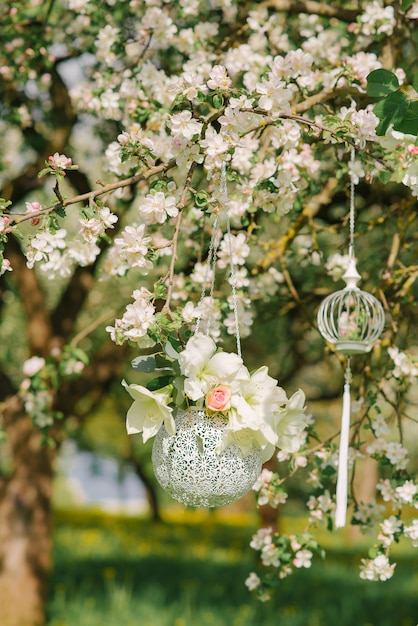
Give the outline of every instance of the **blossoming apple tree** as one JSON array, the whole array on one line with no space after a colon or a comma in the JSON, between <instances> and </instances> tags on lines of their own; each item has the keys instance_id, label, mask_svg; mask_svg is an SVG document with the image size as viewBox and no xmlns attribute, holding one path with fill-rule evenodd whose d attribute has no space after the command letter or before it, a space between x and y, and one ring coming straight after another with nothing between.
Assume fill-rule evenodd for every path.
<instances>
[{"instance_id":1,"label":"blossoming apple tree","mask_svg":"<svg viewBox=\"0 0 418 626\"><path fill-rule=\"evenodd\" d=\"M300 394L281 400L281 413L296 411L298 427L286 444L271 432L269 445L276 445L276 467L264 469L254 488L259 504L282 505L287 499L287 481L298 472L308 486L306 530L290 537L264 527L253 539L251 546L261 554L262 571L250 575L246 584L262 598L295 568L310 566L314 551L321 551L313 535L316 524L333 525L338 428L324 429L314 407L317 400L339 394L341 379L340 357L319 336L314 318L321 299L336 288L346 265L348 180L356 181L357 249L364 285L382 301L386 316L386 330L371 352L352 363L358 403L350 434L351 522L375 533L375 545L359 569L362 579L387 580L395 572L389 549L402 537L418 546L418 489L410 455L418 422L413 407L418 364L415 344L417 292L416 200L418 193L416 26L418 3L411 0L334 1L138 0L13 0L1 9L0 94L2 145L0 156L0 222L2 345L0 388L4 458L0 479L0 622L6 626L42 624L45 583L50 566L50 516L51 482L57 451L75 419L81 419L124 372L124 364L142 351L160 356L164 346L182 350L201 319L210 319L209 335L219 348L230 345L238 324L244 351L257 367L266 363L283 384L306 390L307 410ZM158 396L161 380L133 398L151 407L172 428L173 395ZM226 381L220 380L202 392L213 411L230 410L233 395ZM375 495L362 502L356 489L355 470L365 459L373 468ZM219 216L222 229L211 264L207 258L214 222ZM135 432L149 432L149 426L136 415ZM228 198L221 191L221 168L226 168ZM187 375L191 387L203 382ZM213 292L204 293L213 276ZM231 282L230 259L235 269Z\"/></svg>"}]
</instances>

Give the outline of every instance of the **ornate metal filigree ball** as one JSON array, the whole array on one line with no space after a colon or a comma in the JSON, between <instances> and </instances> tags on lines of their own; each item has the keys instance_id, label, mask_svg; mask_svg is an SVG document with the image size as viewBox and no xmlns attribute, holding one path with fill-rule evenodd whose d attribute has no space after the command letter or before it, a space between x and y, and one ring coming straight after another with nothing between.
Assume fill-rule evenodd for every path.
<instances>
[{"instance_id":1,"label":"ornate metal filigree ball","mask_svg":"<svg viewBox=\"0 0 418 626\"><path fill-rule=\"evenodd\" d=\"M260 474L262 466L262 453L260 448L254 446L247 456L243 456L239 448L231 444L219 455L216 449L228 420L221 416L208 416L204 410L190 409L185 411L180 410L175 418L176 426L176 435L169 435L163 426L155 437L152 453L152 460L156 477L161 486L175 499L190 507L216 507L231 503L245 495L252 487Z\"/></svg>"},{"instance_id":2,"label":"ornate metal filigree ball","mask_svg":"<svg viewBox=\"0 0 418 626\"><path fill-rule=\"evenodd\" d=\"M346 283L346 288L331 294L322 302L318 312L317 320L320 333L327 341L334 345L336 350L347 355L367 353L372 349L373 344L383 331L385 320L384 310L379 300L369 293L361 290L357 287L357 283L360 278L356 268L354 259L351 259L343 277Z\"/></svg>"}]
</instances>

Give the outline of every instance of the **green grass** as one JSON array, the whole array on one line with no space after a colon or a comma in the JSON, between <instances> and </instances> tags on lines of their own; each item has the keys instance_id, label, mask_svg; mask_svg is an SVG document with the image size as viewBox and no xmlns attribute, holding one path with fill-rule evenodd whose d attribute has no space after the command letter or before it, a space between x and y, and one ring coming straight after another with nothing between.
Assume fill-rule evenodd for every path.
<instances>
[{"instance_id":1,"label":"green grass","mask_svg":"<svg viewBox=\"0 0 418 626\"><path fill-rule=\"evenodd\" d=\"M272 602L260 603L253 598L244 585L244 581L250 571L256 567L255 554L247 545L254 528L252 524L227 523L215 516L188 515L185 520L156 524L143 520L82 513L57 514L55 534L55 565L48 606L49 614L48 626L334 626L416 626L418 622L418 557L403 551L397 558L397 572L392 580L382 583L362 582L358 576L359 553L354 549L329 548L326 562L316 560L310 570L299 570L280 583Z\"/></svg>"}]
</instances>

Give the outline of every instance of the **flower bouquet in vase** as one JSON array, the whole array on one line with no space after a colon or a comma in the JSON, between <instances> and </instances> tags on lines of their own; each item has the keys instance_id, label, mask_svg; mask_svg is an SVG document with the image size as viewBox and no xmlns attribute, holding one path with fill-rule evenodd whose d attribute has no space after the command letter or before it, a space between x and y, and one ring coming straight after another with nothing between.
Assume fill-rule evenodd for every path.
<instances>
[{"instance_id":1,"label":"flower bouquet in vase","mask_svg":"<svg viewBox=\"0 0 418 626\"><path fill-rule=\"evenodd\" d=\"M159 379L164 386L151 389L135 384L123 383L134 401L127 415L127 434L142 433L143 442L155 436L152 454L153 467L158 481L173 498L191 507L213 507L228 504L240 498L251 489L260 474L263 463L272 457L276 447L291 453L296 452L305 439L304 431L307 424L304 394L300 389L289 399L265 366L250 373L239 355L219 350L210 336L198 332L188 340L183 350L177 351L170 342L166 344L164 353L140 357L133 362L133 368L144 371L160 370L165 375Z\"/></svg>"}]
</instances>

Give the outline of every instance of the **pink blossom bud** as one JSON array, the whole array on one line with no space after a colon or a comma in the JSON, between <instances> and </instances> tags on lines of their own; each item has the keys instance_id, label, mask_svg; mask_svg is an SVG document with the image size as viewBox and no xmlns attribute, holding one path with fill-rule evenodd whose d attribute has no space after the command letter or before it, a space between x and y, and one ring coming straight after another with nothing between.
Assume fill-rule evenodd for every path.
<instances>
[{"instance_id":1,"label":"pink blossom bud","mask_svg":"<svg viewBox=\"0 0 418 626\"><path fill-rule=\"evenodd\" d=\"M29 212L34 212L38 211L42 209L42 207L40 203L36 201L32 202L26 202L25 205L28 213Z\"/></svg>"},{"instance_id":2,"label":"pink blossom bud","mask_svg":"<svg viewBox=\"0 0 418 626\"><path fill-rule=\"evenodd\" d=\"M206 399L206 406L209 410L216 411L225 411L229 409L231 405L231 400L232 390L230 386L221 384L215 387L207 394Z\"/></svg>"},{"instance_id":3,"label":"pink blossom bud","mask_svg":"<svg viewBox=\"0 0 418 626\"><path fill-rule=\"evenodd\" d=\"M123 131L122 133L118 135L118 141L121 145L125 145L129 142L130 136L128 132L127 131Z\"/></svg>"}]
</instances>

